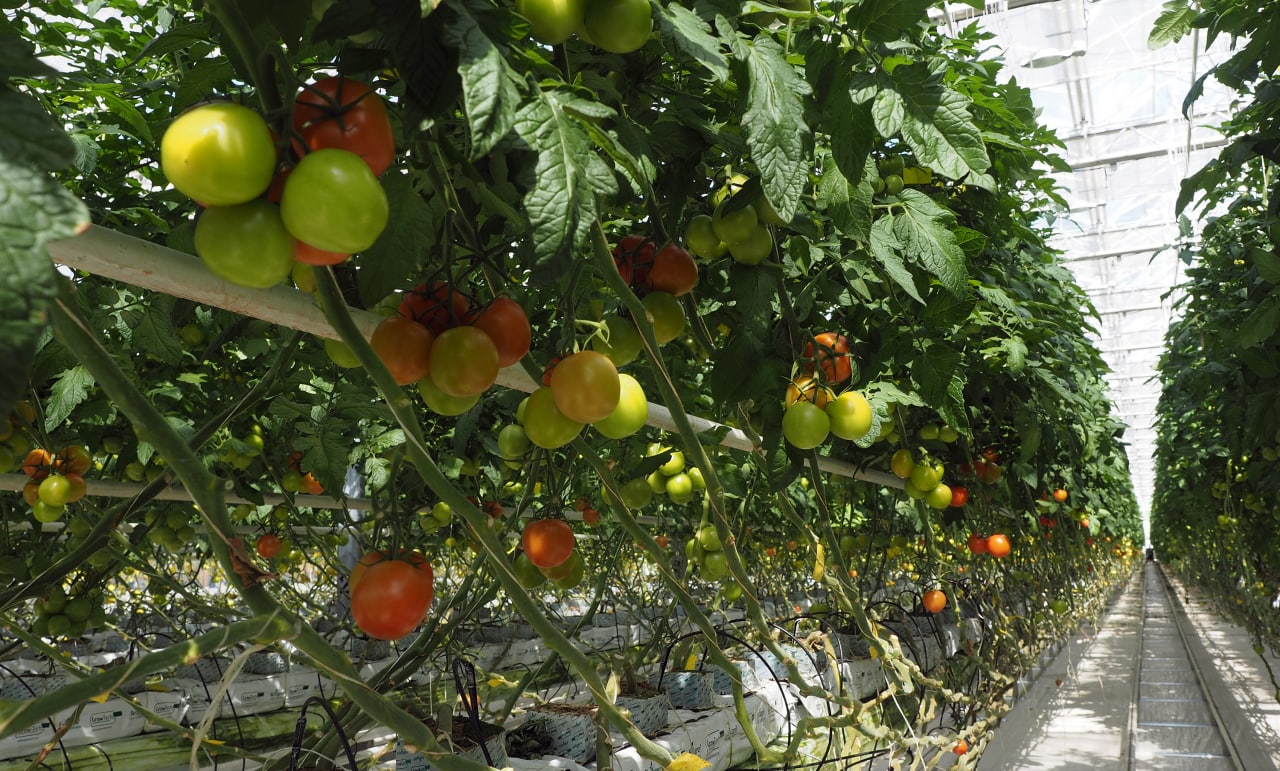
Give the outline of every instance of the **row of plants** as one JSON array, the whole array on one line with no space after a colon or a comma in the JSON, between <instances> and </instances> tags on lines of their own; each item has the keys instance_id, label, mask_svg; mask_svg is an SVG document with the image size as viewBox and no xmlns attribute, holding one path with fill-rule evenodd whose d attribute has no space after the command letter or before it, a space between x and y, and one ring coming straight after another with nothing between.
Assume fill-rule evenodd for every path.
<instances>
[{"instance_id":1,"label":"row of plants","mask_svg":"<svg viewBox=\"0 0 1280 771\"><path fill-rule=\"evenodd\" d=\"M7 523L0 605L9 650L50 645L102 627L137 631L137 619L193 613L202 628L243 620L197 645L206 654L250 640L289 644L345 690L344 726L387 725L441 768L469 768L396 703L393 675L367 684L318 630L339 627L391 640L416 632L394 671L410 671L457 649L451 632L485 613L524 620L599 704L601 718L661 766L674 760L614 707L602 662L574 643L552 611L558 596L622 607L676 609L714 644L711 608L741 608L755 640L785 658L761 603L834 613L871 640L890 599L915 611L940 600L992 631L940 681L914 668L877 706L919 687L965 708L925 740L926 709L867 724L860 703L790 676L839 708L801 733L837 729L901 751L973 746L972 763L1019 670L1068 624L1097 612L1104 593L1130 569L1139 526L1121 434L1104 391L1102 359L1087 334L1093 310L1039 224L1061 203L1045 173L1062 167L1056 137L1036 124L1029 92L1003 77L978 28L943 29L930 2L641 4L444 2L217 3L101 4L94 15L63 1L9 11L1 39L13 67L2 95L17 118L0 146L14 195L3 290L11 300L0 385L8 466L25 490L0 498ZM215 277L265 292L283 281L313 295L335 334L325 340L178 295L50 266L47 247L92 223L201 261ZM0 734L121 683L110 670L25 704L0 704ZM762 764L792 761L797 748L759 745ZM173 651L143 657L145 673L173 665ZM108 498L105 480L129 484L130 499ZM175 482L191 494L188 502L158 499ZM339 498L332 508L300 505L317 493ZM712 643L709 662L729 666ZM629 666L653 663L647 648Z\"/></svg>"},{"instance_id":2,"label":"row of plants","mask_svg":"<svg viewBox=\"0 0 1280 771\"><path fill-rule=\"evenodd\" d=\"M1280 621L1274 607L1280 592L1280 549L1273 518L1280 501L1280 478L1276 464L1280 451L1280 370L1275 365L1280 339L1280 197L1277 193L1277 90L1274 45L1278 10L1263 3L1209 3L1169 3L1152 37L1158 41L1176 40L1195 31L1209 40L1225 35L1238 42L1231 56L1203 74L1187 97L1185 107L1193 106L1205 80L1212 78L1238 93L1231 119L1220 128L1228 142L1219 155L1185 181L1178 201L1184 238L1177 247L1187 267L1186 280L1177 290L1177 317L1170 327L1160 365L1162 393L1158 408L1157 468L1151 539L1162 560L1174 566L1186 580L1208 592L1222 610L1251 631L1258 651L1280 644ZM1190 213L1200 214L1202 227L1191 227Z\"/></svg>"}]
</instances>

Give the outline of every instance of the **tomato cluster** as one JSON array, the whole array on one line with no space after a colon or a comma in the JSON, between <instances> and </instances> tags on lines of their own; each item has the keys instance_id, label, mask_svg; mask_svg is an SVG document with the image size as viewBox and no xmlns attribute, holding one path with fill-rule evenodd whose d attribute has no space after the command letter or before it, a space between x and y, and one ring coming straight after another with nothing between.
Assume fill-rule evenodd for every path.
<instances>
[{"instance_id":1,"label":"tomato cluster","mask_svg":"<svg viewBox=\"0 0 1280 771\"><path fill-rule=\"evenodd\" d=\"M312 265L333 265L372 246L387 224L390 206L378 179L395 157L394 135L384 102L368 85L340 77L331 77L306 85L296 100L287 153L279 152L277 136L260 114L243 105L227 102L204 104L181 114L166 131L161 142L161 168L176 188L205 207L196 222L195 251L211 272L232 283L253 288L270 288L290 275L296 261Z\"/></svg>"},{"instance_id":2,"label":"tomato cluster","mask_svg":"<svg viewBox=\"0 0 1280 771\"><path fill-rule=\"evenodd\" d=\"M829 331L818 334L806 343L798 364L798 371L786 389L783 433L788 442L799 449L806 450L818 447L833 433L840 438L852 441L860 440L869 433L874 422L873 408L862 394L853 390L847 390L837 396L830 386L841 384L852 379L853 369L847 337L838 333Z\"/></svg>"},{"instance_id":3,"label":"tomato cluster","mask_svg":"<svg viewBox=\"0 0 1280 771\"><path fill-rule=\"evenodd\" d=\"M42 448L31 449L23 459L22 470L31 478L23 487L24 500L31 505L34 518L43 523L57 521L63 514L67 505L83 498L87 491L87 484L83 475L92 465L92 457L84 447L79 445L71 445L54 454Z\"/></svg>"},{"instance_id":4,"label":"tomato cluster","mask_svg":"<svg viewBox=\"0 0 1280 771\"><path fill-rule=\"evenodd\" d=\"M656 443L651 443L647 448L647 457L667 457L665 461L644 480L652 494L665 494L673 504L685 504L692 500L695 492L700 492L706 489L706 483L701 470L695 466L687 466L684 452ZM626 502L629 493L629 487L639 480L632 480L621 491Z\"/></svg>"},{"instance_id":5,"label":"tomato cluster","mask_svg":"<svg viewBox=\"0 0 1280 771\"><path fill-rule=\"evenodd\" d=\"M550 517L528 521L524 528L521 537L521 549L513 559L513 571L524 588L534 588L549 580L558 588L567 590L579 586L585 574L585 563L580 551L575 548L576 536L568 523L561 519Z\"/></svg>"},{"instance_id":6,"label":"tomato cluster","mask_svg":"<svg viewBox=\"0 0 1280 771\"><path fill-rule=\"evenodd\" d=\"M773 253L774 241L770 227L785 224L756 184L743 175L736 175L710 199L714 208L712 214L696 214L686 225L685 242L692 253L707 260L717 259L729 254L735 262L746 265L758 265Z\"/></svg>"}]
</instances>

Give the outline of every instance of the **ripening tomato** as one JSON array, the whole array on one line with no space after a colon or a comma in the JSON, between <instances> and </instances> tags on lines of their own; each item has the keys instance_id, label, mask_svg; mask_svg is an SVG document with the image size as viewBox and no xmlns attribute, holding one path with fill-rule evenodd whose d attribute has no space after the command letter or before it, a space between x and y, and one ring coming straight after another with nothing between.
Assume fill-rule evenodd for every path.
<instances>
[{"instance_id":1,"label":"ripening tomato","mask_svg":"<svg viewBox=\"0 0 1280 771\"><path fill-rule=\"evenodd\" d=\"M1008 537L1003 534L991 534L986 540L987 549L989 554L994 557L1001 558L1009 554L1011 549L1011 545Z\"/></svg>"},{"instance_id":2,"label":"ripening tomato","mask_svg":"<svg viewBox=\"0 0 1280 771\"><path fill-rule=\"evenodd\" d=\"M455 416L463 414L472 408L480 400L480 394L474 394L470 396L456 397L446 393L433 381L431 374L427 374L417 381L418 390L428 408L433 412L442 416Z\"/></svg>"},{"instance_id":3,"label":"ripening tomato","mask_svg":"<svg viewBox=\"0 0 1280 771\"><path fill-rule=\"evenodd\" d=\"M349 258L349 254L321 250L301 241L297 241L294 256L296 261L305 265L324 266L339 264Z\"/></svg>"},{"instance_id":4,"label":"ripening tomato","mask_svg":"<svg viewBox=\"0 0 1280 771\"><path fill-rule=\"evenodd\" d=\"M783 435L789 443L801 450L812 449L822 444L827 438L830 432L830 421L823 409L810 402L799 401L787 408L783 418L782 427Z\"/></svg>"},{"instance_id":5,"label":"ripening tomato","mask_svg":"<svg viewBox=\"0 0 1280 771\"><path fill-rule=\"evenodd\" d=\"M891 469L893 474L903 479L910 477L915 468L916 464L911 451L904 448L896 451L891 458Z\"/></svg>"},{"instance_id":6,"label":"ripening tomato","mask_svg":"<svg viewBox=\"0 0 1280 771\"><path fill-rule=\"evenodd\" d=\"M394 162L395 152L394 133L382 98L366 84L334 75L304 86L296 99L293 117L293 126L311 151L327 148L343 149L362 157L375 176L379 176Z\"/></svg>"},{"instance_id":7,"label":"ripening tomato","mask_svg":"<svg viewBox=\"0 0 1280 771\"><path fill-rule=\"evenodd\" d=\"M48 475L53 459L52 455L46 450L38 448L29 451L24 459L22 469L24 473L36 480L42 479Z\"/></svg>"},{"instance_id":8,"label":"ripening tomato","mask_svg":"<svg viewBox=\"0 0 1280 771\"><path fill-rule=\"evenodd\" d=\"M968 491L966 487L962 486L955 486L951 488L951 501L949 505L957 508L962 507L967 503L968 495Z\"/></svg>"},{"instance_id":9,"label":"ripening tomato","mask_svg":"<svg viewBox=\"0 0 1280 771\"><path fill-rule=\"evenodd\" d=\"M258 539L256 546L257 553L262 557L268 559L276 557L281 551L282 544L281 540L278 536L271 534L267 534Z\"/></svg>"},{"instance_id":10,"label":"ripening tomato","mask_svg":"<svg viewBox=\"0 0 1280 771\"><path fill-rule=\"evenodd\" d=\"M654 290L668 292L676 298L686 294L696 286L699 276L698 267L692 256L683 248L674 244L669 244L656 252L653 258L653 263L649 273L649 286Z\"/></svg>"},{"instance_id":11,"label":"ripening tomato","mask_svg":"<svg viewBox=\"0 0 1280 771\"><path fill-rule=\"evenodd\" d=\"M92 457L85 447L78 445L69 445L61 450L55 459L55 463L64 474L83 474L91 468L93 462Z\"/></svg>"},{"instance_id":12,"label":"ripening tomato","mask_svg":"<svg viewBox=\"0 0 1280 771\"><path fill-rule=\"evenodd\" d=\"M430 370L434 336L426 327L402 316L391 316L378 323L369 343L398 384L407 385L422 379Z\"/></svg>"},{"instance_id":13,"label":"ripening tomato","mask_svg":"<svg viewBox=\"0 0 1280 771\"><path fill-rule=\"evenodd\" d=\"M727 197L717 206L712 216L713 232L724 242L731 245L737 242L744 242L753 237L759 226L757 213L750 205L734 197Z\"/></svg>"},{"instance_id":14,"label":"ripening tomato","mask_svg":"<svg viewBox=\"0 0 1280 771\"><path fill-rule=\"evenodd\" d=\"M353 620L364 633L376 639L395 640L401 639L415 629L426 616L434 596L434 576L430 564L425 562L416 565L402 559L389 559L369 566L351 592L351 608Z\"/></svg>"},{"instance_id":15,"label":"ripening tomato","mask_svg":"<svg viewBox=\"0 0 1280 771\"><path fill-rule=\"evenodd\" d=\"M459 326L443 331L435 340L430 351L430 366L431 378L441 391L454 397L466 397L481 394L495 383L499 370L498 351L491 337L481 330L471 326Z\"/></svg>"},{"instance_id":16,"label":"ripening tomato","mask_svg":"<svg viewBox=\"0 0 1280 771\"><path fill-rule=\"evenodd\" d=\"M212 273L231 283L252 288L265 289L278 284L290 275L294 264L295 244L293 238L285 227L278 207L263 199L234 206L209 207L201 212L195 227L195 246L197 255Z\"/></svg>"},{"instance_id":17,"label":"ripening tomato","mask_svg":"<svg viewBox=\"0 0 1280 771\"><path fill-rule=\"evenodd\" d=\"M522 587L529 589L537 588L547 580L545 575L530 561L527 555L522 551L517 554L513 561L513 571Z\"/></svg>"},{"instance_id":18,"label":"ripening tomato","mask_svg":"<svg viewBox=\"0 0 1280 771\"><path fill-rule=\"evenodd\" d=\"M624 373L618 375L620 390L617 404L609 416L601 420L593 422L593 427L603 436L613 439L621 439L632 435L645 425L648 419L649 411L647 399L643 388L633 376Z\"/></svg>"},{"instance_id":19,"label":"ripening tomato","mask_svg":"<svg viewBox=\"0 0 1280 771\"><path fill-rule=\"evenodd\" d=\"M987 538L979 533L973 533L968 536L967 543L967 547L972 554L978 555L987 553L988 549Z\"/></svg>"},{"instance_id":20,"label":"ripening tomato","mask_svg":"<svg viewBox=\"0 0 1280 771\"><path fill-rule=\"evenodd\" d=\"M1054 489L1053 496L1054 501L1061 503L1066 501L1068 498L1068 492L1064 488Z\"/></svg>"},{"instance_id":21,"label":"ripening tomato","mask_svg":"<svg viewBox=\"0 0 1280 771\"><path fill-rule=\"evenodd\" d=\"M531 329L527 315L520 304L508 297L498 297L476 312L468 316L468 323L488 334L497 348L499 366L505 368L515 364L528 353L531 345Z\"/></svg>"},{"instance_id":22,"label":"ripening tomato","mask_svg":"<svg viewBox=\"0 0 1280 771\"><path fill-rule=\"evenodd\" d=\"M873 422L873 411L870 404L861 393L854 391L846 391L829 403L825 409L831 422L831 431L838 437L852 441L860 440L870 432Z\"/></svg>"},{"instance_id":23,"label":"ripening tomato","mask_svg":"<svg viewBox=\"0 0 1280 771\"><path fill-rule=\"evenodd\" d=\"M803 401L811 403L824 410L836 398L833 391L820 383L810 375L800 375L788 384L785 396L785 404L788 408L798 401Z\"/></svg>"},{"instance_id":24,"label":"ripening tomato","mask_svg":"<svg viewBox=\"0 0 1280 771\"><path fill-rule=\"evenodd\" d=\"M761 225L756 227L743 241L728 242L729 253L737 263L751 266L758 265L769 257L772 253L774 244L771 231L766 227Z\"/></svg>"},{"instance_id":25,"label":"ripening tomato","mask_svg":"<svg viewBox=\"0 0 1280 771\"><path fill-rule=\"evenodd\" d=\"M422 282L412 289L403 293L398 310L399 314L412 319L425 326L437 335L446 330L465 322L470 314L467 296L442 281Z\"/></svg>"},{"instance_id":26,"label":"ripening tomato","mask_svg":"<svg viewBox=\"0 0 1280 771\"><path fill-rule=\"evenodd\" d=\"M940 590L934 589L925 592L922 599L922 605L925 610L931 613L939 613L944 609L947 603L947 597L945 593Z\"/></svg>"},{"instance_id":27,"label":"ripening tomato","mask_svg":"<svg viewBox=\"0 0 1280 771\"><path fill-rule=\"evenodd\" d=\"M648 0L586 0L583 26L590 41L596 46L612 53L621 54L631 53L642 47L652 34L652 11Z\"/></svg>"},{"instance_id":28,"label":"ripening tomato","mask_svg":"<svg viewBox=\"0 0 1280 771\"><path fill-rule=\"evenodd\" d=\"M70 485L70 491L67 499L67 503L73 503L83 498L87 493L87 482L81 474L73 473L67 473L65 477Z\"/></svg>"},{"instance_id":29,"label":"ripening tomato","mask_svg":"<svg viewBox=\"0 0 1280 771\"><path fill-rule=\"evenodd\" d=\"M651 317L655 339L659 345L667 343L683 334L686 320L684 310L679 301L669 293L660 291L655 291L643 296L642 302Z\"/></svg>"},{"instance_id":30,"label":"ripening tomato","mask_svg":"<svg viewBox=\"0 0 1280 771\"><path fill-rule=\"evenodd\" d=\"M620 380L616 367L607 357L597 351L585 350L570 355L557 364L552 373L550 386L557 408L567 418L582 423L602 421L609 417L617 406L620 398Z\"/></svg>"},{"instance_id":31,"label":"ripening tomato","mask_svg":"<svg viewBox=\"0 0 1280 771\"><path fill-rule=\"evenodd\" d=\"M165 132L161 140L160 159L162 172L179 191L206 206L233 206L254 200L266 191L275 173L277 153L274 141L265 121L256 111L244 106L227 102L202 105L180 115Z\"/></svg>"},{"instance_id":32,"label":"ripening tomato","mask_svg":"<svg viewBox=\"0 0 1280 771\"><path fill-rule=\"evenodd\" d=\"M549 569L560 565L566 561L574 551L575 535L572 529L564 520L556 518L544 518L530 521L524 528L521 540L522 548L532 563L541 569Z\"/></svg>"},{"instance_id":33,"label":"ripening tomato","mask_svg":"<svg viewBox=\"0 0 1280 771\"><path fill-rule=\"evenodd\" d=\"M650 289L649 283L649 274L653 264L655 243L645 236L631 235L623 237L613 251L615 265L625 283L646 292Z\"/></svg>"},{"instance_id":34,"label":"ripening tomato","mask_svg":"<svg viewBox=\"0 0 1280 771\"><path fill-rule=\"evenodd\" d=\"M280 203L280 210L285 226L294 237L320 250L337 253L355 254L371 247L386 227L389 217L389 203L380 182L360 156L343 149L321 149L310 153L301 160L286 180Z\"/></svg>"},{"instance_id":35,"label":"ripening tomato","mask_svg":"<svg viewBox=\"0 0 1280 771\"><path fill-rule=\"evenodd\" d=\"M556 449L567 444L579 435L584 424L566 417L558 409L550 387L544 386L534 391L524 403L522 423L531 442L544 449Z\"/></svg>"},{"instance_id":36,"label":"ripening tomato","mask_svg":"<svg viewBox=\"0 0 1280 771\"><path fill-rule=\"evenodd\" d=\"M970 748L968 742L962 738L952 748L953 753L959 756L967 754Z\"/></svg>"},{"instance_id":37,"label":"ripening tomato","mask_svg":"<svg viewBox=\"0 0 1280 771\"><path fill-rule=\"evenodd\" d=\"M849 355L848 341L844 335L833 332L825 332L815 336L813 341L806 343L802 356L803 368L806 373L812 375L817 367L821 367L825 383L837 384L850 379L852 375L852 365ZM815 340L818 346L816 357L814 351Z\"/></svg>"},{"instance_id":38,"label":"ripening tomato","mask_svg":"<svg viewBox=\"0 0 1280 771\"><path fill-rule=\"evenodd\" d=\"M939 483L926 493L924 499L927 505L936 510L941 510L950 506L953 498L952 489L944 483Z\"/></svg>"},{"instance_id":39,"label":"ripening tomato","mask_svg":"<svg viewBox=\"0 0 1280 771\"><path fill-rule=\"evenodd\" d=\"M692 217L686 227L684 239L689 251L696 256L709 260L718 259L728 253L728 247L715 233L712 216L704 214L700 214Z\"/></svg>"}]
</instances>

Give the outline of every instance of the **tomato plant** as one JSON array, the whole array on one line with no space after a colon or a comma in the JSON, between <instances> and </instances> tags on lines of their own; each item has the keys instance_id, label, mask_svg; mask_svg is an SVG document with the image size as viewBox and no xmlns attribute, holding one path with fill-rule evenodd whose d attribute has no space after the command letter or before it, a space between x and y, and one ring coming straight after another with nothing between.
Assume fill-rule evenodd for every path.
<instances>
[{"instance_id":1,"label":"tomato plant","mask_svg":"<svg viewBox=\"0 0 1280 771\"><path fill-rule=\"evenodd\" d=\"M176 189L205 206L232 206L246 203L261 196L270 184L275 171L277 153L272 135L262 117L250 108L227 102L202 105L185 112L171 124L162 137L160 151L161 169Z\"/></svg>"}]
</instances>

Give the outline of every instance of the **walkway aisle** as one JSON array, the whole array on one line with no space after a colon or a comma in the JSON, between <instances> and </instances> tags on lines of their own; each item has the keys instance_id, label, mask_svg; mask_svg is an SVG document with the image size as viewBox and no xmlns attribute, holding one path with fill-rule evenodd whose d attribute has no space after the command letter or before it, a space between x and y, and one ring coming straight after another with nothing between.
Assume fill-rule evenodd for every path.
<instances>
[{"instance_id":1,"label":"walkway aisle","mask_svg":"<svg viewBox=\"0 0 1280 771\"><path fill-rule=\"evenodd\" d=\"M1233 771L1266 771L1275 769L1280 747L1272 720L1280 720L1280 708L1257 698L1257 687L1270 688L1269 680L1251 683L1247 659L1238 649L1248 650L1247 636L1192 606L1190 624L1182 608L1166 589L1158 565L1149 563L1129 583L1094 638L1072 640L1011 711L993 737L978 767L982 771ZM1231 662L1235 680L1229 684L1218 671L1224 661ZM1227 727L1228 742L1218 728L1219 722Z\"/></svg>"}]
</instances>

